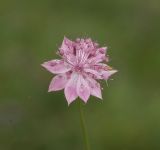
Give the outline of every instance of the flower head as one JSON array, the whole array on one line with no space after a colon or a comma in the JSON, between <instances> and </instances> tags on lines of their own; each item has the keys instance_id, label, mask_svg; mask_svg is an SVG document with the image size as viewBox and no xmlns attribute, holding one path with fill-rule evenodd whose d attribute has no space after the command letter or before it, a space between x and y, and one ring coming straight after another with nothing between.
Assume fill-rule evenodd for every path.
<instances>
[{"instance_id":1,"label":"flower head","mask_svg":"<svg viewBox=\"0 0 160 150\"><path fill-rule=\"evenodd\" d=\"M58 91L64 89L65 96L68 103L69 104L74 101L78 97L79 97L86 103L91 95L92 95L101 99L102 99L101 88L101 87L98 81L103 79L106 80L113 74L117 72L117 71L112 69L111 67L104 63L108 61L108 57L106 55L107 47L99 47L98 43L94 42L89 38L85 39L77 39L74 41L69 40L68 38L64 37L62 44L57 53L61 58L60 60L58 59L51 60L43 63L42 66L48 70L50 72L57 75L52 79L52 80L49 86L49 92L56 91Z\"/></svg>"}]
</instances>

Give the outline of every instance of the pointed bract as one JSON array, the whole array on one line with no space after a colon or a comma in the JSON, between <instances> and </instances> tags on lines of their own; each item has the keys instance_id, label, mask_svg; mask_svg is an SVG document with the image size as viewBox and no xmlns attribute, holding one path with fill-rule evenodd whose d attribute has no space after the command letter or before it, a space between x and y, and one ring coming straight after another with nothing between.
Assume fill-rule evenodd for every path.
<instances>
[{"instance_id":1,"label":"pointed bract","mask_svg":"<svg viewBox=\"0 0 160 150\"><path fill-rule=\"evenodd\" d=\"M88 101L90 94L90 90L89 86L87 82L82 76L83 75L79 75L79 77L77 83L77 93L80 98L86 103Z\"/></svg>"},{"instance_id":2,"label":"pointed bract","mask_svg":"<svg viewBox=\"0 0 160 150\"><path fill-rule=\"evenodd\" d=\"M65 92L65 96L69 106L70 102L71 103L78 97L76 89L77 85L78 75L74 73L71 75L71 77L65 87L65 91L63 92Z\"/></svg>"},{"instance_id":3,"label":"pointed bract","mask_svg":"<svg viewBox=\"0 0 160 150\"><path fill-rule=\"evenodd\" d=\"M71 71L71 69L70 65L62 60L53 60L45 62L41 65L50 72L54 74L59 74L68 72L70 69Z\"/></svg>"},{"instance_id":4,"label":"pointed bract","mask_svg":"<svg viewBox=\"0 0 160 150\"><path fill-rule=\"evenodd\" d=\"M92 95L101 99L102 99L101 87L99 83L95 80L92 78L87 78L88 82L88 84L90 88L91 95Z\"/></svg>"},{"instance_id":5,"label":"pointed bract","mask_svg":"<svg viewBox=\"0 0 160 150\"><path fill-rule=\"evenodd\" d=\"M73 43L73 42L66 37L64 37L62 44L60 48L60 52L63 53L67 53L73 51L73 45L72 47Z\"/></svg>"},{"instance_id":6,"label":"pointed bract","mask_svg":"<svg viewBox=\"0 0 160 150\"><path fill-rule=\"evenodd\" d=\"M60 75L56 75L52 80L49 86L48 92L54 91L58 91L64 89L65 86L68 80L66 74L58 74Z\"/></svg>"},{"instance_id":7,"label":"pointed bract","mask_svg":"<svg viewBox=\"0 0 160 150\"><path fill-rule=\"evenodd\" d=\"M102 73L103 79L107 80L109 77L117 72L117 70L110 70L106 71L103 71Z\"/></svg>"}]
</instances>

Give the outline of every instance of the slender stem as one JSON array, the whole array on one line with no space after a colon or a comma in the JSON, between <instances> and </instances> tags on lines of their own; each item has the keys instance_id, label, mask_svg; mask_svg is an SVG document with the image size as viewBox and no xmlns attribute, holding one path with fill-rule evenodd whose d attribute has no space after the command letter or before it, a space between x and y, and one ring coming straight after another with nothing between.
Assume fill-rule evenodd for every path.
<instances>
[{"instance_id":1,"label":"slender stem","mask_svg":"<svg viewBox=\"0 0 160 150\"><path fill-rule=\"evenodd\" d=\"M86 124L83 111L82 104L80 100L79 102L79 106L80 116L81 124L83 135L84 145L85 143L84 147L85 145L85 150L90 150L90 146L88 138L87 127L86 129Z\"/></svg>"}]
</instances>

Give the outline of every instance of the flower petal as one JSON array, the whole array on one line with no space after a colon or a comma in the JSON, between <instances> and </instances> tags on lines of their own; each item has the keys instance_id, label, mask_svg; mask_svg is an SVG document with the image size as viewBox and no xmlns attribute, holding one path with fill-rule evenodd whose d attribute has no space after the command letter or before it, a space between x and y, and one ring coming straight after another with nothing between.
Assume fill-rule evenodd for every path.
<instances>
[{"instance_id":1,"label":"flower petal","mask_svg":"<svg viewBox=\"0 0 160 150\"><path fill-rule=\"evenodd\" d=\"M91 94L92 95L101 99L102 99L102 96L100 84L95 80L91 78L87 78L89 86L90 86L90 90Z\"/></svg>"},{"instance_id":2,"label":"flower petal","mask_svg":"<svg viewBox=\"0 0 160 150\"><path fill-rule=\"evenodd\" d=\"M102 71L102 75L103 79L107 80L109 77L117 72L117 70L110 70L106 71Z\"/></svg>"},{"instance_id":3,"label":"flower petal","mask_svg":"<svg viewBox=\"0 0 160 150\"><path fill-rule=\"evenodd\" d=\"M64 73L67 72L71 69L70 65L62 60L53 60L45 62L41 65L48 70L50 72L54 74Z\"/></svg>"},{"instance_id":4,"label":"flower petal","mask_svg":"<svg viewBox=\"0 0 160 150\"><path fill-rule=\"evenodd\" d=\"M71 52L73 51L73 41L70 40L66 37L64 37L62 44L60 48L60 52L62 53Z\"/></svg>"},{"instance_id":5,"label":"flower petal","mask_svg":"<svg viewBox=\"0 0 160 150\"><path fill-rule=\"evenodd\" d=\"M71 77L67 83L65 87L65 91L63 92L65 92L65 96L67 100L69 106L70 102L71 103L78 97L76 89L77 85L78 75L75 73L74 72L71 76Z\"/></svg>"},{"instance_id":6,"label":"flower petal","mask_svg":"<svg viewBox=\"0 0 160 150\"><path fill-rule=\"evenodd\" d=\"M90 88L87 82L88 81L84 81L86 80L81 76L83 75L79 75L79 77L77 83L77 93L80 98L86 103L90 95Z\"/></svg>"},{"instance_id":7,"label":"flower petal","mask_svg":"<svg viewBox=\"0 0 160 150\"><path fill-rule=\"evenodd\" d=\"M49 86L48 92L61 90L64 89L65 86L68 80L66 75L64 74L59 74L61 75L56 75L52 80Z\"/></svg>"},{"instance_id":8,"label":"flower petal","mask_svg":"<svg viewBox=\"0 0 160 150\"><path fill-rule=\"evenodd\" d=\"M88 73L90 73L96 76L96 78L101 79L101 74L96 70L88 68L85 68L84 71Z\"/></svg>"},{"instance_id":9,"label":"flower petal","mask_svg":"<svg viewBox=\"0 0 160 150\"><path fill-rule=\"evenodd\" d=\"M97 53L106 54L107 50L107 47L102 47L97 49Z\"/></svg>"},{"instance_id":10,"label":"flower petal","mask_svg":"<svg viewBox=\"0 0 160 150\"><path fill-rule=\"evenodd\" d=\"M106 58L105 54L99 54L95 56L88 59L88 63L92 64L96 64L103 61L107 59L107 56Z\"/></svg>"}]
</instances>

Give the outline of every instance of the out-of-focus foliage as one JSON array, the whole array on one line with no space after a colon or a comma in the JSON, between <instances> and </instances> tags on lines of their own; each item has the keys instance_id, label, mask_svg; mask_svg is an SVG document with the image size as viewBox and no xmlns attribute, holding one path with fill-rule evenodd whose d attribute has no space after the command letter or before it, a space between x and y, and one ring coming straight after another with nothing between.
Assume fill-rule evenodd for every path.
<instances>
[{"instance_id":1,"label":"out-of-focus foliage","mask_svg":"<svg viewBox=\"0 0 160 150\"><path fill-rule=\"evenodd\" d=\"M109 87L104 82L103 89L103 102L92 97L84 108L89 132L92 150L160 150L160 2L156 0L78 0L41 0L37 1L21 0L2 0L0 3L0 106L0 150L82 150L82 146L81 131L79 123L79 116L77 102L73 103L69 108L62 92L51 93L47 93L48 85L52 76L39 65L46 60L58 57L55 54L64 36L74 39L77 37L91 37L101 43L101 45L107 45L109 48L108 52L111 59L110 64L120 71L111 78L115 79L108 81Z\"/></svg>"}]
</instances>

